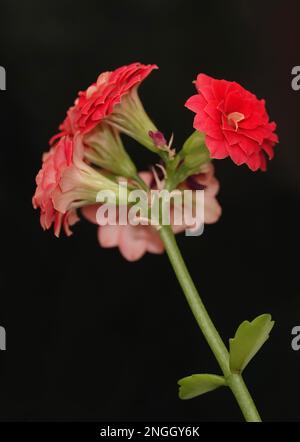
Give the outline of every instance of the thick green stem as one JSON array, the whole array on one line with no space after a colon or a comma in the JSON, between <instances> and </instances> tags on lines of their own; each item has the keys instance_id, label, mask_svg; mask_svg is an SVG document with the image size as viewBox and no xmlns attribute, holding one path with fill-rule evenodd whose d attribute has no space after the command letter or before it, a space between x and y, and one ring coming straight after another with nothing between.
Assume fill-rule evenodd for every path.
<instances>
[{"instance_id":1,"label":"thick green stem","mask_svg":"<svg viewBox=\"0 0 300 442\"><path fill-rule=\"evenodd\" d=\"M227 384L231 389L237 401L246 421L249 422L261 422L261 419L254 402L243 379L241 375L237 374L231 374L227 379Z\"/></svg>"},{"instance_id":2,"label":"thick green stem","mask_svg":"<svg viewBox=\"0 0 300 442\"><path fill-rule=\"evenodd\" d=\"M161 238L164 243L167 253L176 275L184 293L188 303L197 322L211 349L217 360L226 380L227 384L232 391L247 422L260 422L261 420L257 410L248 390L240 374L234 374L230 371L229 362L229 356L228 351L212 321L211 320L195 286L186 266L176 242L172 229L168 226L161 226L160 233Z\"/></svg>"}]
</instances>

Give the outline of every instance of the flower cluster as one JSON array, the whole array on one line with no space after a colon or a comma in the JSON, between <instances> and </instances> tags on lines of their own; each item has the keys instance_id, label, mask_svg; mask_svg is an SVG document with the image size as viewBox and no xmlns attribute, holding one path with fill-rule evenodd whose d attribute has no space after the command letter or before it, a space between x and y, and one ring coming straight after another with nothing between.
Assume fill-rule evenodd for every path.
<instances>
[{"instance_id":1,"label":"flower cluster","mask_svg":"<svg viewBox=\"0 0 300 442\"><path fill-rule=\"evenodd\" d=\"M134 164L124 148L121 135L126 134L159 156L164 163L160 166L164 173L163 183L166 189L204 189L205 201L205 223L212 223L217 221L221 213L221 208L216 198L219 187L211 160L229 157L237 164L247 164L251 170L266 169L266 156L272 159L274 147L278 140L275 123L269 121L264 102L235 82L214 79L204 74L198 75L196 82L197 93L187 100L186 107L195 112L194 125L196 132L191 135L178 153L171 148L173 136L169 143L148 116L139 98L138 89L141 83L157 66L134 63L100 74L95 82L84 91L79 92L74 104L70 107L58 133L50 139L50 151L43 155L41 169L36 178L36 189L33 199L33 206L40 209L40 222L44 230L54 225L54 235L59 236L61 229L68 235L72 235L71 226L79 220L77 209L81 208L85 217L92 222L96 221L97 193L101 190L109 190L117 193L120 179L126 179L133 187L151 189L157 177L151 172L138 173ZM157 232L150 226L108 226L99 227L98 240L103 247L118 247L127 260L138 260L145 252L159 253L163 252L163 244ZM184 230L186 226L172 226L175 233Z\"/></svg>"},{"instance_id":2,"label":"flower cluster","mask_svg":"<svg viewBox=\"0 0 300 442\"><path fill-rule=\"evenodd\" d=\"M112 225L109 224L98 227L98 241L102 247L107 248L118 247L122 255L129 261L135 261L141 258L147 252L158 254L164 252L164 246L158 232L150 225ZM200 190L204 190L205 195L204 212L204 222L208 224L215 223L219 218L221 214L221 207L217 201L216 196L219 190L219 183L214 174L214 166L210 163L202 166L198 174L190 177L180 185L181 189ZM99 205L86 206L82 209L83 215L91 222L97 224L96 215ZM156 183L153 172L140 172L140 176L149 187L150 189L156 187ZM183 224L172 226L174 233L180 233L184 231L187 226Z\"/></svg>"},{"instance_id":3,"label":"flower cluster","mask_svg":"<svg viewBox=\"0 0 300 442\"><path fill-rule=\"evenodd\" d=\"M62 224L67 235L71 234L70 226L77 222L76 208L95 202L97 192L105 186L110 189L116 184L113 180L109 180L100 168L96 172L92 165L105 169L118 175L133 177L136 173L136 169L124 149L119 134L119 130L128 133L133 126L134 134L137 138L144 138L152 145L151 139L148 135L148 130L157 130L145 113L138 98L137 91L138 86L156 66L134 63L111 72L102 73L98 78L96 83L92 84L86 91L79 93L74 105L68 110L66 118L60 126L60 132L50 139L51 150L42 157L43 165L36 179L37 188L33 200L33 206L41 210L41 224L44 229L49 229L54 222L55 235L59 236ZM117 124L120 118L123 122L123 127ZM61 205L61 201L68 201L68 204ZM130 111L133 106L136 112ZM134 131L135 124L139 127Z\"/></svg>"},{"instance_id":4,"label":"flower cluster","mask_svg":"<svg viewBox=\"0 0 300 442\"><path fill-rule=\"evenodd\" d=\"M210 152L211 158L222 159L229 156L237 165L247 164L251 170L255 171L259 169L266 170L266 155L272 160L274 146L278 141L278 137L274 132L277 124L270 122L266 109L264 100L258 100L256 96L243 88L239 83L214 79L204 74L199 74L195 83L198 93L187 100L186 107L195 112L194 128L204 133L206 144Z\"/></svg>"}]
</instances>

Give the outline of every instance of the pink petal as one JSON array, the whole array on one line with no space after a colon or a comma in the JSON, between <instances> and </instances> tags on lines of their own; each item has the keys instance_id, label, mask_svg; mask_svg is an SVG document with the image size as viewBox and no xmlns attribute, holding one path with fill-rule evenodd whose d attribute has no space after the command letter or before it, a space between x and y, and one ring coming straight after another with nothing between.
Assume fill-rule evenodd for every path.
<instances>
[{"instance_id":1,"label":"pink petal","mask_svg":"<svg viewBox=\"0 0 300 442\"><path fill-rule=\"evenodd\" d=\"M156 254L160 254L164 252L164 245L158 233L154 228L150 226L146 226L145 229L147 236L147 251L150 253Z\"/></svg>"},{"instance_id":2,"label":"pink petal","mask_svg":"<svg viewBox=\"0 0 300 442\"><path fill-rule=\"evenodd\" d=\"M209 224L217 222L220 217L222 213L222 209L216 198L213 197L209 195L205 192L204 197L204 223Z\"/></svg>"},{"instance_id":3,"label":"pink petal","mask_svg":"<svg viewBox=\"0 0 300 442\"><path fill-rule=\"evenodd\" d=\"M153 174L151 172L145 171L141 171L143 172L139 172L140 179L141 177L143 181L149 186L151 186L152 181L153 177Z\"/></svg>"},{"instance_id":4,"label":"pink petal","mask_svg":"<svg viewBox=\"0 0 300 442\"><path fill-rule=\"evenodd\" d=\"M96 213L98 209L100 206L99 204L93 204L95 205L91 205L82 207L81 212L86 219L91 222L95 224L97 224L96 215Z\"/></svg>"},{"instance_id":5,"label":"pink petal","mask_svg":"<svg viewBox=\"0 0 300 442\"><path fill-rule=\"evenodd\" d=\"M147 241L144 234L143 229L145 229L145 226L136 226L126 225L128 226L123 226L119 238L119 248L121 253L127 260L132 262L137 260L141 258L145 254L147 250Z\"/></svg>"},{"instance_id":6,"label":"pink petal","mask_svg":"<svg viewBox=\"0 0 300 442\"><path fill-rule=\"evenodd\" d=\"M107 225L103 226L100 226L98 230L98 238L100 245L104 248L108 248L117 247L119 244L122 231L126 226L112 225Z\"/></svg>"}]
</instances>

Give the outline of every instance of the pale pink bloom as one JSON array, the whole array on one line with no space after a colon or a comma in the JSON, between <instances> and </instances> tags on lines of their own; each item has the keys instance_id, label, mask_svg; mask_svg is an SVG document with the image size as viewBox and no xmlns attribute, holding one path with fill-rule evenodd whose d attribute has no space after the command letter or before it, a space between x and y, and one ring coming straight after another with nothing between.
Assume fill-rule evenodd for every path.
<instances>
[{"instance_id":1,"label":"pale pink bloom","mask_svg":"<svg viewBox=\"0 0 300 442\"><path fill-rule=\"evenodd\" d=\"M59 236L62 225L68 236L72 234L70 227L79 220L76 213L76 209L85 205L93 204L96 199L98 191L102 189L108 189L114 191L118 191L118 185L87 164L84 160L84 145L82 140L82 136L78 135L74 137L62 136L56 144L51 148L49 152L44 154L42 158L42 167L36 178L37 187L32 200L33 205L35 209L40 208L40 222L44 230L49 229L54 222L54 235Z\"/></svg>"},{"instance_id":2,"label":"pale pink bloom","mask_svg":"<svg viewBox=\"0 0 300 442\"><path fill-rule=\"evenodd\" d=\"M220 205L216 197L219 191L220 186L218 181L214 174L214 167L212 163L206 163L201 168L201 173L192 176L188 178L185 182L180 185L180 188L184 188L194 190L200 189L204 189L204 222L208 224L216 223L221 215L222 210ZM182 232L184 229L182 227Z\"/></svg>"},{"instance_id":3,"label":"pale pink bloom","mask_svg":"<svg viewBox=\"0 0 300 442\"><path fill-rule=\"evenodd\" d=\"M124 226L120 225L111 225L99 226L98 231L98 240L101 246L105 248L118 247L123 257L129 261L135 261L141 258L147 252L157 254L162 254L165 248L155 227L138 225L134 226L128 224ZM200 174L188 178L180 187L193 190L204 188L204 221L208 224L216 222L219 218L221 214L221 208L216 198L219 188L219 182L214 176L214 166L210 163L203 166ZM100 205L93 205L82 208L83 215L90 221L97 224L96 217L96 212ZM143 172L139 174L143 180L150 186L154 180L152 172ZM179 233L185 230L186 226L173 226L174 233Z\"/></svg>"},{"instance_id":4,"label":"pale pink bloom","mask_svg":"<svg viewBox=\"0 0 300 442\"><path fill-rule=\"evenodd\" d=\"M35 209L40 208L40 223L44 230L49 229L53 223L55 236L59 236L62 225L64 228L65 232L68 236L72 234L70 227L79 220L75 210L66 211L65 213L60 212L55 209L53 200L53 196L56 191L60 191L60 181L65 171L72 165L73 151L73 141L71 138L63 136L55 146L51 148L49 152L45 153L42 158L42 167L37 175L36 180L37 187L32 200L33 205Z\"/></svg>"}]
</instances>

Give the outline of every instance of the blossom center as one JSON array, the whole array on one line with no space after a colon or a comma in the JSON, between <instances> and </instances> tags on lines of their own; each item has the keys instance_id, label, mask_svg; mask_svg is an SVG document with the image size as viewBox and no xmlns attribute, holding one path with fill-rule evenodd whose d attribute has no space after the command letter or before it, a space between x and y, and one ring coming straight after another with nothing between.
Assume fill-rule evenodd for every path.
<instances>
[{"instance_id":1,"label":"blossom center","mask_svg":"<svg viewBox=\"0 0 300 442\"><path fill-rule=\"evenodd\" d=\"M245 115L243 113L237 112L233 112L229 114L228 114L227 118L228 122L229 125L235 128L236 132L237 131L239 122L244 120L245 119Z\"/></svg>"}]
</instances>

